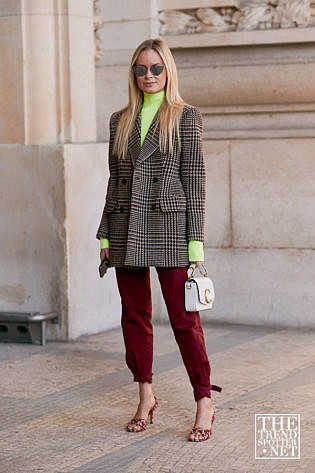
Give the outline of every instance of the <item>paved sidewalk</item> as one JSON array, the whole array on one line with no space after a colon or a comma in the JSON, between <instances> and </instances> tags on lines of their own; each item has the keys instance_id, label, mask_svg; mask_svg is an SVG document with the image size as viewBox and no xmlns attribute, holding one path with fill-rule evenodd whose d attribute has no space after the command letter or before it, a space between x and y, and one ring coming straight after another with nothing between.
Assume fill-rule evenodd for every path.
<instances>
[{"instance_id":1,"label":"paved sidewalk","mask_svg":"<svg viewBox=\"0 0 315 473\"><path fill-rule=\"evenodd\" d=\"M122 337L119 329L96 335L82 338L73 343L50 342L44 347L22 344L0 344L1 407L0 412L0 473L33 473L38 472L61 473L193 473L315 473L315 332L218 324L205 326L205 335L213 373L212 382L223 386L223 392L212 394L217 409L212 438L207 442L196 444L187 442L186 437L193 423L195 407L190 386L169 325L155 327L155 393L159 400L154 422L144 433L128 434L123 427L135 412L137 387L125 365ZM301 414L301 459L255 460L255 414Z\"/></svg>"}]
</instances>

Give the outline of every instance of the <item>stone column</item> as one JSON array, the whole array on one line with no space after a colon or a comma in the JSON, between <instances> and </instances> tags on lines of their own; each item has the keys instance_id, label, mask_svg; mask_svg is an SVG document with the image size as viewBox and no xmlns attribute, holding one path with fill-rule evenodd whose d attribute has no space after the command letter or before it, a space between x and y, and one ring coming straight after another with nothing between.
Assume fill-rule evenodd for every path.
<instances>
[{"instance_id":1,"label":"stone column","mask_svg":"<svg viewBox=\"0 0 315 473\"><path fill-rule=\"evenodd\" d=\"M2 47L3 51L1 69L4 73L3 102L5 106L5 114L8 118L1 127L0 142L23 142L27 144L35 144L95 141L96 126L95 111L93 9L93 0L64 0L57 2L53 0L16 0L11 2L7 2L1 7L2 39Z\"/></svg>"},{"instance_id":2,"label":"stone column","mask_svg":"<svg viewBox=\"0 0 315 473\"><path fill-rule=\"evenodd\" d=\"M92 0L14 0L0 2L0 72L2 79L0 94L1 103L0 146L1 265L0 270L0 311L58 311L60 325L50 327L50 338L71 339L85 333L96 332L117 324L119 318L118 297L110 304L111 295L115 288L112 274L106 283L98 278L98 245L95 235L104 200L106 177L105 164L107 144L96 143L94 13Z\"/></svg>"},{"instance_id":3,"label":"stone column","mask_svg":"<svg viewBox=\"0 0 315 473\"><path fill-rule=\"evenodd\" d=\"M143 40L153 37L157 37L159 33L158 11L157 0L139 0L135 1L117 0L110 2L103 0L95 0L99 18L100 28L98 33L104 54L96 62L96 91L98 99L97 104L97 132L98 140L108 140L108 122L112 112L121 108L127 103L128 78L128 68L133 51ZM112 91L109 95L108 90Z\"/></svg>"}]
</instances>

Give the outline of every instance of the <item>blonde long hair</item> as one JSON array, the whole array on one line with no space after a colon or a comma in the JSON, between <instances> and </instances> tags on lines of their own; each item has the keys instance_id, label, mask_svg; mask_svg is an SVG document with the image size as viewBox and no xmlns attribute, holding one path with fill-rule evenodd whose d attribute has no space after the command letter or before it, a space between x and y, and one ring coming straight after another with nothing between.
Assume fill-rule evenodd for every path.
<instances>
[{"instance_id":1,"label":"blonde long hair","mask_svg":"<svg viewBox=\"0 0 315 473\"><path fill-rule=\"evenodd\" d=\"M179 126L181 114L185 103L181 97L178 90L178 80L177 71L174 59L170 50L166 43L161 39L157 38L147 40L141 43L136 49L132 57L129 72L129 101L127 106L121 110L121 115L115 138L113 151L119 158L123 159L127 156L128 140L135 125L137 115L140 113L143 100L143 94L137 85L135 76L132 68L141 52L146 49L153 49L159 54L166 68L167 78L165 89L165 100L161 106L158 113L158 122L160 126L159 137L160 149L164 151L173 152L174 138L177 137L180 144Z\"/></svg>"}]
</instances>

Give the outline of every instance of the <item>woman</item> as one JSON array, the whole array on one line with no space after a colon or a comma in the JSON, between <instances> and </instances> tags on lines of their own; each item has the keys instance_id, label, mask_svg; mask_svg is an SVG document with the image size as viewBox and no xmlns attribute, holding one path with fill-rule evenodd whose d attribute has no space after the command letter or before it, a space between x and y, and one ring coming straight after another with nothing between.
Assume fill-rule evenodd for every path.
<instances>
[{"instance_id":1,"label":"woman","mask_svg":"<svg viewBox=\"0 0 315 473\"><path fill-rule=\"evenodd\" d=\"M154 266L157 271L173 331L192 385L197 406L195 424L188 438L191 442L209 439L214 415L210 392L222 389L210 383L210 366L206 351L203 333L198 312L186 312L184 306L184 286L190 261L201 266L203 259L203 242L205 199L205 175L201 145L202 122L199 111L184 103L178 92L177 72L173 57L166 43L159 39L145 41L138 46L132 58L129 73L129 102L126 108L112 115L110 122L109 162L110 174L104 210L97 235L101 242L101 262L106 257L115 268L118 286L122 303L122 327L126 351L126 362L139 386L139 404L134 417L127 426L127 431L134 432L145 430L148 417L152 421L157 404L152 387L153 336L151 320L151 300L149 267Z\"/></svg>"}]
</instances>

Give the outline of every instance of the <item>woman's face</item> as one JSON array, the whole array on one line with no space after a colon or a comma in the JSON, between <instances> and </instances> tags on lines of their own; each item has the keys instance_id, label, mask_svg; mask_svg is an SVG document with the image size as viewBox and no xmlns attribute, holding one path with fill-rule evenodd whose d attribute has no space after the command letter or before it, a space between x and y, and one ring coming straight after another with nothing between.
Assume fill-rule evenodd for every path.
<instances>
[{"instance_id":1,"label":"woman's face","mask_svg":"<svg viewBox=\"0 0 315 473\"><path fill-rule=\"evenodd\" d=\"M167 77L166 69L163 62L161 57L155 50L151 49L144 49L139 55L135 63L136 66L145 66L146 70L145 75L141 76L136 76L136 80L138 88L142 91L148 93L155 93L160 91L164 89L166 83ZM157 65L164 66L163 70L160 75L154 75L150 69L151 67ZM154 73L154 67L153 70Z\"/></svg>"}]
</instances>

